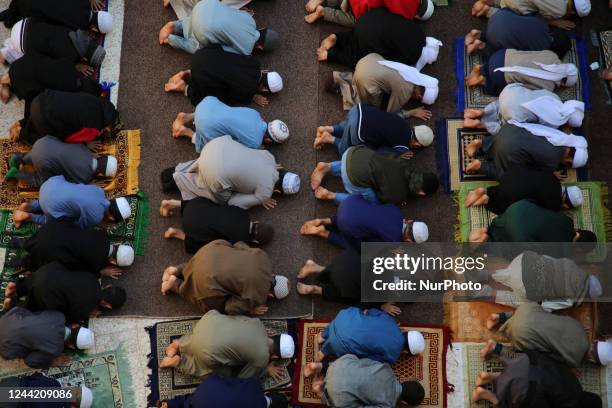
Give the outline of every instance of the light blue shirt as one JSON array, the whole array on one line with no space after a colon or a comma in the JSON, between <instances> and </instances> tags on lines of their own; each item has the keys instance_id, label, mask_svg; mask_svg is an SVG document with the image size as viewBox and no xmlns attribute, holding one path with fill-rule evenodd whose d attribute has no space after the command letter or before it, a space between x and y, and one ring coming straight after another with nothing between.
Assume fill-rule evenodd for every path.
<instances>
[{"instance_id":1,"label":"light blue shirt","mask_svg":"<svg viewBox=\"0 0 612 408\"><path fill-rule=\"evenodd\" d=\"M196 136L194 142L197 152L200 153L205 144L214 139L225 135L229 135L235 140L247 147L255 149L259 148L263 144L263 139L267 131L267 124L256 110L244 107L231 107L223 103L216 97L208 96L199 103L196 108L194 121L196 129Z\"/></svg>"}]
</instances>

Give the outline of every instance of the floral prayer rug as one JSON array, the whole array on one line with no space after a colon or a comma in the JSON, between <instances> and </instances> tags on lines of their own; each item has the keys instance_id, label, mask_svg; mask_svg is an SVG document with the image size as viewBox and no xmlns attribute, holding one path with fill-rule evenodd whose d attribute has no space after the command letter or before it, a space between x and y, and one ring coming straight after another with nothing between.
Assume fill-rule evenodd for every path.
<instances>
[{"instance_id":1,"label":"floral prayer rug","mask_svg":"<svg viewBox=\"0 0 612 408\"><path fill-rule=\"evenodd\" d=\"M400 381L415 380L419 381L425 390L425 398L419 406L428 408L439 407L446 407L446 394L447 390L446 377L446 354L449 344L448 328L443 326L401 325L402 328L421 331L427 344L423 354L416 356L410 356L404 352L393 367L396 375ZM315 340L319 333L331 322L327 320L300 320L298 324L298 331L299 339L295 369L292 403L302 407L326 407L312 390L312 378L304 378L302 369L307 363L315 361L315 356L319 348Z\"/></svg>"},{"instance_id":2,"label":"floral prayer rug","mask_svg":"<svg viewBox=\"0 0 612 408\"><path fill-rule=\"evenodd\" d=\"M486 329L485 322L492 313L507 312L514 310L511 307L499 304L483 302L446 302L444 305L444 324L449 327L453 342L485 342L491 338L499 342L506 342L509 340L496 331L491 331ZM598 331L598 312L596 303L585 303L579 306L555 312L556 313L570 316L580 321L591 339L596 340Z\"/></svg>"},{"instance_id":3,"label":"floral prayer rug","mask_svg":"<svg viewBox=\"0 0 612 408\"><path fill-rule=\"evenodd\" d=\"M461 344L462 351L463 375L463 382L465 399L464 406L471 408L492 408L493 406L488 402L483 401L476 403L471 402L471 394L475 386L476 379L479 372L483 371L488 372L501 372L503 369L503 365L497 356L491 357L486 360L480 359L480 350L486 344L469 342ZM576 369L576 374L584 390L600 395L603 402L603 408L608 408L608 384L611 380L610 375L610 370L606 368L588 363L584 363ZM492 385L487 385L488 389L493 390Z\"/></svg>"},{"instance_id":4,"label":"floral prayer rug","mask_svg":"<svg viewBox=\"0 0 612 408\"><path fill-rule=\"evenodd\" d=\"M489 135L484 129L463 128L463 118L445 118L437 121L436 126L435 138L436 144L436 158L439 177L440 181L446 192L459 191L462 184L480 181L491 181L491 179L484 174L472 173L467 173L465 170L469 164L474 160L466 154L467 147L471 141L484 138ZM577 170L573 169L564 170L564 174L567 182L573 182L586 179L587 173L585 167Z\"/></svg>"},{"instance_id":5,"label":"floral prayer rug","mask_svg":"<svg viewBox=\"0 0 612 408\"><path fill-rule=\"evenodd\" d=\"M192 333L193 327L200 319L187 319L183 320L171 321L157 323L153 326L147 328L150 337L151 351L149 358L149 366L151 370L148 383L150 388L149 401L149 406L155 406L156 402L174 398L178 396L192 393L198 385L202 382L201 378L185 375L174 369L166 368L160 368L159 364L165 356L165 349L173 341L184 335ZM281 359L276 364L284 368L280 380L267 377L262 381L262 387L266 390L287 390L291 385L291 376L293 363L291 359ZM287 333L296 338L295 328L296 320L261 320L270 336Z\"/></svg>"},{"instance_id":6,"label":"floral prayer rug","mask_svg":"<svg viewBox=\"0 0 612 408\"><path fill-rule=\"evenodd\" d=\"M605 69L612 70L612 28L602 30L597 33L597 38L599 47L600 57L602 65L602 70ZM608 95L609 104L612 99L612 81L607 81L602 78Z\"/></svg>"},{"instance_id":7,"label":"floral prayer rug","mask_svg":"<svg viewBox=\"0 0 612 408\"><path fill-rule=\"evenodd\" d=\"M58 380L63 387L74 387L84 385L91 389L93 394L93 403L92 408L129 408L134 407L134 393L128 363L121 349L91 355L87 354L80 355L70 354L71 362L67 366L49 368L41 371L44 375ZM37 370L27 370L2 374L1 378L31 374Z\"/></svg>"},{"instance_id":8,"label":"floral prayer rug","mask_svg":"<svg viewBox=\"0 0 612 408\"><path fill-rule=\"evenodd\" d=\"M477 109L482 109L489 103L497 99L498 97L486 94L483 86L472 87L468 87L465 82L465 77L469 75L474 67L478 65L484 66L487 62L487 58L480 52L476 52L468 55L463 36L455 40L453 47L455 62L456 75L458 86L456 94L456 105L457 112L462 112L466 109L470 108ZM579 38L573 37L571 40L572 46L563 59L562 63L573 63L578 69L579 73L579 77L576 85L572 87L564 87L557 92L559 96L563 101L572 100L584 101L586 107L590 109L590 94L588 77L586 69L587 68L586 49L585 42Z\"/></svg>"}]
</instances>

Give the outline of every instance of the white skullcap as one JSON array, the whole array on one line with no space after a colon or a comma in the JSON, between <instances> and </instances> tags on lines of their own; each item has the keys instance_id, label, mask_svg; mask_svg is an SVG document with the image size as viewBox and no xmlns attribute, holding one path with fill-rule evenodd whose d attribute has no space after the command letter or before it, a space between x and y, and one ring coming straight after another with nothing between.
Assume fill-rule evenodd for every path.
<instances>
[{"instance_id":1,"label":"white skullcap","mask_svg":"<svg viewBox=\"0 0 612 408\"><path fill-rule=\"evenodd\" d=\"M425 125L419 125L414 127L415 138L423 147L427 147L431 145L434 139L434 134L431 128Z\"/></svg>"},{"instance_id":2,"label":"white skullcap","mask_svg":"<svg viewBox=\"0 0 612 408\"><path fill-rule=\"evenodd\" d=\"M272 121L268 123L268 133L274 142L279 143L283 143L289 136L289 130L287 125L282 121L277 119Z\"/></svg>"},{"instance_id":3,"label":"white skullcap","mask_svg":"<svg viewBox=\"0 0 612 408\"><path fill-rule=\"evenodd\" d=\"M591 9L591 5L590 0L574 0L574 5L577 13L580 17L584 17L588 15L590 13Z\"/></svg>"},{"instance_id":4,"label":"white skullcap","mask_svg":"<svg viewBox=\"0 0 612 408\"><path fill-rule=\"evenodd\" d=\"M597 341L597 355L600 363L604 366L609 365L612 361L612 345L609 339L605 341Z\"/></svg>"},{"instance_id":5,"label":"white skullcap","mask_svg":"<svg viewBox=\"0 0 612 408\"><path fill-rule=\"evenodd\" d=\"M577 83L578 77L578 75L568 75L567 74L566 79L564 86L568 87L572 87L573 86Z\"/></svg>"},{"instance_id":6,"label":"white skullcap","mask_svg":"<svg viewBox=\"0 0 612 408\"><path fill-rule=\"evenodd\" d=\"M408 331L407 333L408 349L412 355L416 355L422 353L425 349L425 340L423 336L420 332L416 331Z\"/></svg>"},{"instance_id":7,"label":"white skullcap","mask_svg":"<svg viewBox=\"0 0 612 408\"><path fill-rule=\"evenodd\" d=\"M290 291L289 286L289 281L287 277L280 275L275 275L274 277L275 283L273 289L275 299L282 299L288 296Z\"/></svg>"},{"instance_id":8,"label":"white skullcap","mask_svg":"<svg viewBox=\"0 0 612 408\"><path fill-rule=\"evenodd\" d=\"M584 112L585 111L576 109L572 113L569 117L567 123L570 127L576 128L581 127L584 117Z\"/></svg>"},{"instance_id":9,"label":"white skullcap","mask_svg":"<svg viewBox=\"0 0 612 408\"><path fill-rule=\"evenodd\" d=\"M576 151L573 159L572 166L574 168L579 168L585 166L588 160L588 152L586 148L576 148Z\"/></svg>"},{"instance_id":10,"label":"white skullcap","mask_svg":"<svg viewBox=\"0 0 612 408\"><path fill-rule=\"evenodd\" d=\"M11 30L10 41L10 45L12 49L22 56L23 56L25 52L24 42L26 23L24 18L13 25Z\"/></svg>"},{"instance_id":11,"label":"white skullcap","mask_svg":"<svg viewBox=\"0 0 612 408\"><path fill-rule=\"evenodd\" d=\"M434 4L432 0L427 0L427 8L423 15L420 18L420 20L425 21L429 19L430 19L434 12L435 6L434 8Z\"/></svg>"},{"instance_id":12,"label":"white skullcap","mask_svg":"<svg viewBox=\"0 0 612 408\"><path fill-rule=\"evenodd\" d=\"M93 400L93 395L91 390L87 387L83 385L81 387L81 400L79 408L89 408L92 406Z\"/></svg>"},{"instance_id":13,"label":"white skullcap","mask_svg":"<svg viewBox=\"0 0 612 408\"><path fill-rule=\"evenodd\" d=\"M271 93L276 93L280 92L283 88L283 82L282 78L279 73L278 73L274 71L267 73L267 81L268 87Z\"/></svg>"},{"instance_id":14,"label":"white skullcap","mask_svg":"<svg viewBox=\"0 0 612 408\"><path fill-rule=\"evenodd\" d=\"M300 178L296 173L287 172L284 176L282 182L282 187L283 193L288 195L295 194L299 191L300 187Z\"/></svg>"},{"instance_id":15,"label":"white skullcap","mask_svg":"<svg viewBox=\"0 0 612 408\"><path fill-rule=\"evenodd\" d=\"M132 265L133 261L134 261L135 255L133 248L129 245L123 244L118 246L116 257L117 265L121 267L126 267Z\"/></svg>"},{"instance_id":16,"label":"white skullcap","mask_svg":"<svg viewBox=\"0 0 612 408\"><path fill-rule=\"evenodd\" d=\"M428 226L423 222L414 221L412 225L412 233L414 241L414 242L418 243L422 243L427 241L429 237L429 233Z\"/></svg>"},{"instance_id":17,"label":"white skullcap","mask_svg":"<svg viewBox=\"0 0 612 408\"><path fill-rule=\"evenodd\" d=\"M563 186L562 188L563 190L567 195L569 201L573 207L578 207L582 205L583 201L583 196L582 191L579 187L575 186L571 186L567 187Z\"/></svg>"},{"instance_id":18,"label":"white skullcap","mask_svg":"<svg viewBox=\"0 0 612 408\"><path fill-rule=\"evenodd\" d=\"M294 354L295 348L295 344L292 337L287 334L280 334L280 358L292 358Z\"/></svg>"},{"instance_id":19,"label":"white skullcap","mask_svg":"<svg viewBox=\"0 0 612 408\"><path fill-rule=\"evenodd\" d=\"M434 104L438 96L439 90L439 89L436 85L435 87L426 87L421 101L425 104L429 105Z\"/></svg>"},{"instance_id":20,"label":"white skullcap","mask_svg":"<svg viewBox=\"0 0 612 408\"><path fill-rule=\"evenodd\" d=\"M117 159L113 156L107 156L107 162L105 172L105 177L113 177L115 176L117 171L118 165Z\"/></svg>"},{"instance_id":21,"label":"white skullcap","mask_svg":"<svg viewBox=\"0 0 612 408\"><path fill-rule=\"evenodd\" d=\"M97 23L100 33L105 34L109 33L112 29L113 21L112 15L106 11L98 11L97 14Z\"/></svg>"},{"instance_id":22,"label":"white skullcap","mask_svg":"<svg viewBox=\"0 0 612 408\"><path fill-rule=\"evenodd\" d=\"M439 48L444 44L437 39L433 37L426 37L426 43L422 50L420 57L415 66L417 70L421 71L424 66L428 64L431 64L437 60L439 53Z\"/></svg>"},{"instance_id":23,"label":"white skullcap","mask_svg":"<svg viewBox=\"0 0 612 408\"><path fill-rule=\"evenodd\" d=\"M125 197L120 197L115 199L116 204L122 219L124 220L129 218L131 215L131 209L130 205L128 201Z\"/></svg>"},{"instance_id":24,"label":"white skullcap","mask_svg":"<svg viewBox=\"0 0 612 408\"><path fill-rule=\"evenodd\" d=\"M598 278L594 275L590 275L588 279L589 293L589 298L594 299L601 297L603 293L603 289L601 284Z\"/></svg>"},{"instance_id":25,"label":"white skullcap","mask_svg":"<svg viewBox=\"0 0 612 408\"><path fill-rule=\"evenodd\" d=\"M84 327L80 327L77 334L76 341L76 345L77 349L82 350L86 350L90 349L94 347L94 332L89 329Z\"/></svg>"}]
</instances>

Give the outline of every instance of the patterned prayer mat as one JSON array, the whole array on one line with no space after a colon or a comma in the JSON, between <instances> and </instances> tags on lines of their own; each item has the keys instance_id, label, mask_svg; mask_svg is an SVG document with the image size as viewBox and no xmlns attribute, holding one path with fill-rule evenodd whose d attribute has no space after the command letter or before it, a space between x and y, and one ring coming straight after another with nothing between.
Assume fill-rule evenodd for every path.
<instances>
[{"instance_id":1,"label":"patterned prayer mat","mask_svg":"<svg viewBox=\"0 0 612 408\"><path fill-rule=\"evenodd\" d=\"M159 364L165 356L165 349L172 341L192 332L195 325L200 319L186 319L157 323L153 326L147 328L150 337L151 351L149 358L149 365L150 371L148 385L150 389L149 400L149 406L154 406L158 400L171 399L178 396L192 393L201 382L201 378L185 375L173 369L159 369ZM281 378L277 380L270 377L265 378L262 384L265 390L287 390L291 385L292 359L283 359L276 363L284 368ZM270 336L284 333L288 333L296 339L296 320L262 320Z\"/></svg>"},{"instance_id":2,"label":"patterned prayer mat","mask_svg":"<svg viewBox=\"0 0 612 408\"><path fill-rule=\"evenodd\" d=\"M598 244L596 249L589 259L593 261L604 260L606 253L606 243L612 239L612 221L610 213L607 207L608 201L608 186L602 182L579 182L575 183L567 183L579 186L582 191L584 199L583 206L564 212L574 220L574 225L578 228L593 231L598 239ZM469 192L478 187L485 187L497 184L493 182L474 182L472 183L463 183L456 197L459 210L458 223L455 236L456 242L467 242L469 233L472 229L486 228L496 215L486 210L485 206L467 207L463 204Z\"/></svg>"},{"instance_id":3,"label":"patterned prayer mat","mask_svg":"<svg viewBox=\"0 0 612 408\"><path fill-rule=\"evenodd\" d=\"M495 331L486 330L485 323L487 319L491 314L503 311L513 311L511 307L499 304L483 302L444 302L444 324L450 328L451 335L453 342L485 342L491 338L499 342L506 342L509 340ZM568 315L580 321L591 339L596 340L598 331L598 312L596 303L585 303L577 307L562 310L554 313Z\"/></svg>"},{"instance_id":4,"label":"patterned prayer mat","mask_svg":"<svg viewBox=\"0 0 612 408\"><path fill-rule=\"evenodd\" d=\"M97 354L71 355L71 361L67 366L50 368L42 371L44 375L57 379L65 387L71 387L84 385L90 388L93 394L93 408L126 408L135 407L134 396L128 362L124 355L121 349ZM37 370L27 370L2 374L2 378L25 374L31 374Z\"/></svg>"},{"instance_id":5,"label":"patterned prayer mat","mask_svg":"<svg viewBox=\"0 0 612 408\"><path fill-rule=\"evenodd\" d=\"M473 87L468 87L465 82L465 77L468 76L476 65L486 65L487 59L483 54L478 52L468 55L467 48L464 44L464 38L462 37L455 40L453 47L455 62L456 75L458 86L456 94L456 106L457 112L463 112L466 108L482 109L489 103L495 100L495 96L486 94L483 86ZM590 109L590 103L589 98L590 94L588 76L586 70L587 64L585 43L582 39L573 37L572 40L572 46L563 59L563 63L571 63L575 64L579 71L579 78L577 84L573 87L562 87L557 93L563 101L570 100L577 100L584 101L586 107Z\"/></svg>"},{"instance_id":6,"label":"patterned prayer mat","mask_svg":"<svg viewBox=\"0 0 612 408\"><path fill-rule=\"evenodd\" d=\"M137 194L139 187L138 168L140 164L141 149L140 130L123 130L114 138L103 138L91 148L92 153L99 155L112 155L117 158L118 166L115 177L104 179L95 179L93 183L103 188L109 198ZM38 198L38 189L31 187L24 183L10 183L3 181L0 185L0 208L7 209L17 208L22 201ZM12 155L18 152L29 152L30 146L19 143L14 143L6 139L0 139L0 176L4 177L8 169L8 164Z\"/></svg>"},{"instance_id":7,"label":"patterned prayer mat","mask_svg":"<svg viewBox=\"0 0 612 408\"><path fill-rule=\"evenodd\" d=\"M606 69L612 70L612 29L600 30L602 31L597 32L597 39L598 43L602 69ZM608 96L609 104L612 99L612 81L606 81L602 77Z\"/></svg>"},{"instance_id":8,"label":"patterned prayer mat","mask_svg":"<svg viewBox=\"0 0 612 408\"><path fill-rule=\"evenodd\" d=\"M449 343L448 328L441 326L402 325L401 327L420 331L426 339L426 349L424 353L418 356L410 356L406 353L402 354L399 361L393 367L397 377L400 381L417 380L422 384L425 390L425 398L419 407L446 407L446 354ZM298 324L299 343L295 368L293 394L292 403L304 407L324 407L320 399L316 397L312 389L312 378L304 378L302 368L308 363L313 361L318 348L315 339L330 322L326 320L300 320Z\"/></svg>"},{"instance_id":9,"label":"patterned prayer mat","mask_svg":"<svg viewBox=\"0 0 612 408\"><path fill-rule=\"evenodd\" d=\"M12 268L7 265L8 261L18 254L16 251L1 247L0 248L0 316L2 315L3 307L2 303L3 303L5 297L4 293L8 283L16 281L18 279L19 273L15 268Z\"/></svg>"},{"instance_id":10,"label":"patterned prayer mat","mask_svg":"<svg viewBox=\"0 0 612 408\"><path fill-rule=\"evenodd\" d=\"M475 387L475 383L478 373L482 371L489 372L502 372L503 366L498 357L493 357L483 361L480 357L480 350L484 345L484 343L471 343L462 344L462 352L461 357L463 365L463 382L465 399L464 406L472 408L489 408L493 407L490 403L483 401L476 403L471 402L471 395L472 391ZM576 375L585 391L589 391L602 396L603 408L608 408L608 385L612 380L610 377L610 370L603 367L587 363L583 363L576 371Z\"/></svg>"},{"instance_id":11,"label":"patterned prayer mat","mask_svg":"<svg viewBox=\"0 0 612 408\"><path fill-rule=\"evenodd\" d=\"M482 174L469 174L465 172L465 168L474 160L466 155L466 151L467 147L471 141L485 137L489 134L484 129L463 128L463 118L445 118L437 121L435 134L436 144L436 156L439 178L446 192L459 191L463 184L478 181L483 181L492 180ZM572 169L565 170L567 178L567 182L575 182L586 178L586 169L583 168L578 170Z\"/></svg>"}]
</instances>

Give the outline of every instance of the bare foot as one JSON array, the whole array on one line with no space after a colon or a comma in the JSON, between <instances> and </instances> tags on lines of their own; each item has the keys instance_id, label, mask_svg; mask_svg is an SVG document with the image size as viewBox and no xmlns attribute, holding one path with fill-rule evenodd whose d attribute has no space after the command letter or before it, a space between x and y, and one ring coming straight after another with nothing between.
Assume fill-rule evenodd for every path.
<instances>
[{"instance_id":1,"label":"bare foot","mask_svg":"<svg viewBox=\"0 0 612 408\"><path fill-rule=\"evenodd\" d=\"M334 129L333 126L319 126L317 129L317 137L321 136L324 132L332 133Z\"/></svg>"},{"instance_id":2,"label":"bare foot","mask_svg":"<svg viewBox=\"0 0 612 408\"><path fill-rule=\"evenodd\" d=\"M473 29L465 36L464 43L466 46L471 44L476 40L480 38L481 32L482 31L475 29Z\"/></svg>"},{"instance_id":3,"label":"bare foot","mask_svg":"<svg viewBox=\"0 0 612 408\"><path fill-rule=\"evenodd\" d=\"M317 199L324 200L333 200L336 198L336 194L323 187L319 186L319 187L315 189L315 196Z\"/></svg>"},{"instance_id":4,"label":"bare foot","mask_svg":"<svg viewBox=\"0 0 612 408\"><path fill-rule=\"evenodd\" d=\"M480 355L481 359L485 360L494 350L497 344L494 340L490 339L489 339L486 344L480 351ZM475 385L479 385L481 384L477 384Z\"/></svg>"},{"instance_id":5,"label":"bare foot","mask_svg":"<svg viewBox=\"0 0 612 408\"><path fill-rule=\"evenodd\" d=\"M172 135L175 139L182 136L191 137L193 133L193 131L185 126L188 122L189 115L183 112L179 112L172 125Z\"/></svg>"},{"instance_id":6,"label":"bare foot","mask_svg":"<svg viewBox=\"0 0 612 408\"><path fill-rule=\"evenodd\" d=\"M487 318L486 323L485 325L488 330L491 330L497 326L500 322L500 318L499 314L495 313L493 314L492 314Z\"/></svg>"},{"instance_id":7,"label":"bare foot","mask_svg":"<svg viewBox=\"0 0 612 408\"><path fill-rule=\"evenodd\" d=\"M178 92L183 93L185 90L187 85L185 81L183 80L179 80L181 81L171 82L167 82L164 86L165 93L166 92Z\"/></svg>"},{"instance_id":8,"label":"bare foot","mask_svg":"<svg viewBox=\"0 0 612 408\"><path fill-rule=\"evenodd\" d=\"M305 378L308 378L320 372L321 372L322 368L323 368L323 364L319 362L308 362L304 367L303 371Z\"/></svg>"},{"instance_id":9,"label":"bare foot","mask_svg":"<svg viewBox=\"0 0 612 408\"><path fill-rule=\"evenodd\" d=\"M3 312L6 312L11 309L12 305L12 298L5 298L3 302Z\"/></svg>"},{"instance_id":10,"label":"bare foot","mask_svg":"<svg viewBox=\"0 0 612 408\"><path fill-rule=\"evenodd\" d=\"M315 360L316 362L320 362L324 360L325 356L325 354L319 350L316 354L315 356Z\"/></svg>"},{"instance_id":11,"label":"bare foot","mask_svg":"<svg viewBox=\"0 0 612 408\"><path fill-rule=\"evenodd\" d=\"M183 230L171 227L170 227L164 232L164 237L168 239L173 238L174 238L185 241L186 235Z\"/></svg>"},{"instance_id":12,"label":"bare foot","mask_svg":"<svg viewBox=\"0 0 612 408\"><path fill-rule=\"evenodd\" d=\"M469 143L466 149L467 156L471 158L475 156L476 152L481 148L482 144L482 140L480 139L475 139Z\"/></svg>"},{"instance_id":13,"label":"bare foot","mask_svg":"<svg viewBox=\"0 0 612 408\"><path fill-rule=\"evenodd\" d=\"M168 37L174 32L173 23L171 22L167 22L161 29L159 33L159 41L160 45L162 45L168 41Z\"/></svg>"},{"instance_id":14,"label":"bare foot","mask_svg":"<svg viewBox=\"0 0 612 408\"><path fill-rule=\"evenodd\" d=\"M168 280L171 276L176 276L178 273L178 268L177 268L173 266L170 266L166 268L163 273L162 280L164 282Z\"/></svg>"},{"instance_id":15,"label":"bare foot","mask_svg":"<svg viewBox=\"0 0 612 408\"><path fill-rule=\"evenodd\" d=\"M468 54L469 55L473 53L478 50L482 50L486 47L486 43L482 42L482 41L477 39L471 44L467 46L467 50Z\"/></svg>"},{"instance_id":16,"label":"bare foot","mask_svg":"<svg viewBox=\"0 0 612 408\"><path fill-rule=\"evenodd\" d=\"M15 282L9 282L5 290L5 297L12 297L16 292L16 290L17 286Z\"/></svg>"},{"instance_id":17,"label":"bare foot","mask_svg":"<svg viewBox=\"0 0 612 408\"><path fill-rule=\"evenodd\" d=\"M323 162L318 162L311 176L311 186L312 190L316 190L320 186L323 179L331 170L331 164Z\"/></svg>"},{"instance_id":18,"label":"bare foot","mask_svg":"<svg viewBox=\"0 0 612 408\"><path fill-rule=\"evenodd\" d=\"M326 231L325 227L322 223L320 219L316 219L314 220L308 221L301 226L300 233L303 235L318 235L316 236L322 235L322 233Z\"/></svg>"},{"instance_id":19,"label":"bare foot","mask_svg":"<svg viewBox=\"0 0 612 408\"><path fill-rule=\"evenodd\" d=\"M464 119L464 122L463 126L467 128L484 128L484 126L480 120L481 119L474 119L466 118L468 119Z\"/></svg>"},{"instance_id":20,"label":"bare foot","mask_svg":"<svg viewBox=\"0 0 612 408\"><path fill-rule=\"evenodd\" d=\"M297 276L298 279L302 279L307 277L313 274L319 273L325 268L323 267L312 260L308 259L305 263L301 269Z\"/></svg>"},{"instance_id":21,"label":"bare foot","mask_svg":"<svg viewBox=\"0 0 612 408\"><path fill-rule=\"evenodd\" d=\"M485 16L490 9L490 7L486 2L480 1L478 1L473 5L472 10L472 15L478 17Z\"/></svg>"},{"instance_id":22,"label":"bare foot","mask_svg":"<svg viewBox=\"0 0 612 408\"><path fill-rule=\"evenodd\" d=\"M612 81L612 70L608 69L606 69L602 71L602 75L603 79L608 81Z\"/></svg>"},{"instance_id":23,"label":"bare foot","mask_svg":"<svg viewBox=\"0 0 612 408\"><path fill-rule=\"evenodd\" d=\"M162 282L161 291L162 295L166 295L169 291L175 291L178 289L176 288L178 279L175 275L172 275L168 277L168 279Z\"/></svg>"},{"instance_id":24,"label":"bare foot","mask_svg":"<svg viewBox=\"0 0 612 408\"><path fill-rule=\"evenodd\" d=\"M466 207L470 207L471 206L482 196L486 193L486 189L481 187L482 188L477 188L469 192L466 198L464 203Z\"/></svg>"},{"instance_id":25,"label":"bare foot","mask_svg":"<svg viewBox=\"0 0 612 408\"><path fill-rule=\"evenodd\" d=\"M178 200L162 200L160 208L160 215L163 217L168 217L172 215L173 215L173 211L181 206L181 202Z\"/></svg>"},{"instance_id":26,"label":"bare foot","mask_svg":"<svg viewBox=\"0 0 612 408\"><path fill-rule=\"evenodd\" d=\"M322 288L318 286L314 285L309 285L299 282L297 284L297 290L298 294L303 295L320 295L322 292Z\"/></svg>"},{"instance_id":27,"label":"bare foot","mask_svg":"<svg viewBox=\"0 0 612 408\"><path fill-rule=\"evenodd\" d=\"M305 8L306 12L310 13L314 12L317 8L318 7L322 5L323 1L324 0L309 0L306 5Z\"/></svg>"},{"instance_id":28,"label":"bare foot","mask_svg":"<svg viewBox=\"0 0 612 408\"><path fill-rule=\"evenodd\" d=\"M324 10L323 6L319 5L314 12L311 13L306 16L305 17L305 21L310 24L311 24L324 17Z\"/></svg>"},{"instance_id":29,"label":"bare foot","mask_svg":"<svg viewBox=\"0 0 612 408\"><path fill-rule=\"evenodd\" d=\"M27 212L23 211L16 209L18 210L14 210L13 215L13 219L15 227L18 228L23 224L23 222L28 220L31 218L31 214Z\"/></svg>"},{"instance_id":30,"label":"bare foot","mask_svg":"<svg viewBox=\"0 0 612 408\"><path fill-rule=\"evenodd\" d=\"M332 144L334 143L336 138L333 136L328 132L324 132L320 134L322 135L317 135L317 136L314 143L314 147L316 150L320 150L324 144Z\"/></svg>"},{"instance_id":31,"label":"bare foot","mask_svg":"<svg viewBox=\"0 0 612 408\"><path fill-rule=\"evenodd\" d=\"M479 170L480 170L481 164L480 160L474 160L467 166L465 171L468 173L475 172Z\"/></svg>"},{"instance_id":32,"label":"bare foot","mask_svg":"<svg viewBox=\"0 0 612 408\"><path fill-rule=\"evenodd\" d=\"M11 92L9 86L4 84L2 84L0 90L0 99L5 105L9 101L11 96Z\"/></svg>"},{"instance_id":33,"label":"bare foot","mask_svg":"<svg viewBox=\"0 0 612 408\"><path fill-rule=\"evenodd\" d=\"M162 0L163 4L163 7L166 8L170 5L170 0Z\"/></svg>"},{"instance_id":34,"label":"bare foot","mask_svg":"<svg viewBox=\"0 0 612 408\"><path fill-rule=\"evenodd\" d=\"M484 110L476 109L469 108L464 110L464 119L473 119L480 118L484 114Z\"/></svg>"},{"instance_id":35,"label":"bare foot","mask_svg":"<svg viewBox=\"0 0 612 408\"><path fill-rule=\"evenodd\" d=\"M173 357L179 353L179 342L176 340L174 340L166 347L165 352L167 357Z\"/></svg>"},{"instance_id":36,"label":"bare foot","mask_svg":"<svg viewBox=\"0 0 612 408\"><path fill-rule=\"evenodd\" d=\"M322 41L319 48L323 49L328 50L334 46L335 46L337 39L336 35L335 34L331 34Z\"/></svg>"},{"instance_id":37,"label":"bare foot","mask_svg":"<svg viewBox=\"0 0 612 408\"><path fill-rule=\"evenodd\" d=\"M26 202L22 202L18 208L18 209L25 212L29 211L29 204Z\"/></svg>"},{"instance_id":38,"label":"bare foot","mask_svg":"<svg viewBox=\"0 0 612 408\"><path fill-rule=\"evenodd\" d=\"M315 340L316 344L319 346L325 342L325 338L323 336L321 331L316 337Z\"/></svg>"},{"instance_id":39,"label":"bare foot","mask_svg":"<svg viewBox=\"0 0 612 408\"><path fill-rule=\"evenodd\" d=\"M326 61L328 57L328 50L323 48L318 48L316 52L318 61Z\"/></svg>"},{"instance_id":40,"label":"bare foot","mask_svg":"<svg viewBox=\"0 0 612 408\"><path fill-rule=\"evenodd\" d=\"M181 358L180 356L176 355L172 357L166 357L162 360L160 364L160 368L174 368L178 366L180 362Z\"/></svg>"}]
</instances>

